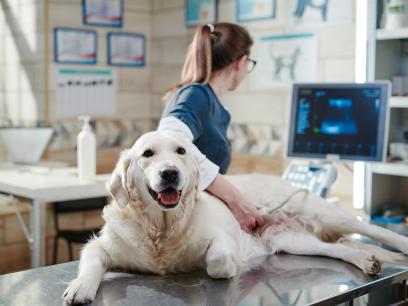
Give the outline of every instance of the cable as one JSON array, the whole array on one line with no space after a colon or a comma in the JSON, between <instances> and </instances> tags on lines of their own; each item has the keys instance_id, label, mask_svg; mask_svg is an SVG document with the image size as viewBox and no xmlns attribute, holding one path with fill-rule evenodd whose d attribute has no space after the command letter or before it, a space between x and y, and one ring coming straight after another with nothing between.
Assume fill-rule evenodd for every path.
<instances>
[{"instance_id":1,"label":"cable","mask_svg":"<svg viewBox=\"0 0 408 306\"><path fill-rule=\"evenodd\" d=\"M342 164L342 165L352 173L353 173L353 168L346 163L344 162L340 164Z\"/></svg>"},{"instance_id":2,"label":"cable","mask_svg":"<svg viewBox=\"0 0 408 306\"><path fill-rule=\"evenodd\" d=\"M268 210L269 209L265 207L263 210L263 214L267 214L270 215L275 211L281 208L289 202L292 198L294 196L299 193L303 193L306 195L310 192L308 191L310 190L302 188L304 189L298 189L290 194L287 198L276 207Z\"/></svg>"}]
</instances>

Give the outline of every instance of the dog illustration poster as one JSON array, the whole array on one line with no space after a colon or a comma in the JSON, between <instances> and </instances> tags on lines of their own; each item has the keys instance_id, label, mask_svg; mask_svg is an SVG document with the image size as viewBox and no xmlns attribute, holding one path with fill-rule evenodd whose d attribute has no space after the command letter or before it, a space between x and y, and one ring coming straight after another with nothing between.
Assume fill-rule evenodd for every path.
<instances>
[{"instance_id":1,"label":"dog illustration poster","mask_svg":"<svg viewBox=\"0 0 408 306\"><path fill-rule=\"evenodd\" d=\"M276 14L275 9L276 11L276 0L237 0L236 4L236 8L237 20L241 22L249 21L254 20L259 20L275 18Z\"/></svg>"},{"instance_id":2,"label":"dog illustration poster","mask_svg":"<svg viewBox=\"0 0 408 306\"><path fill-rule=\"evenodd\" d=\"M119 66L138 67L145 67L145 37L143 34L131 33L126 33L122 32L114 33L112 32L107 34L108 54L107 53L108 58L107 61L109 65Z\"/></svg>"},{"instance_id":3,"label":"dog illustration poster","mask_svg":"<svg viewBox=\"0 0 408 306\"><path fill-rule=\"evenodd\" d=\"M213 23L217 21L217 0L185 0L185 22L187 26L195 26L208 23Z\"/></svg>"},{"instance_id":4,"label":"dog illustration poster","mask_svg":"<svg viewBox=\"0 0 408 306\"><path fill-rule=\"evenodd\" d=\"M54 59L56 63L73 64L96 64L97 60L97 38L96 31L92 30L88 30L65 28L54 28Z\"/></svg>"},{"instance_id":5,"label":"dog illustration poster","mask_svg":"<svg viewBox=\"0 0 408 306\"><path fill-rule=\"evenodd\" d=\"M87 25L101 26L116 27L122 27L123 21L123 0L83 0L83 23Z\"/></svg>"},{"instance_id":6,"label":"dog illustration poster","mask_svg":"<svg viewBox=\"0 0 408 306\"><path fill-rule=\"evenodd\" d=\"M250 80L251 87L258 89L266 89L278 86L285 86L294 82L308 82L315 81L317 77L317 44L315 35L312 33L298 33L294 34L263 36L259 37L256 41L254 58L259 62Z\"/></svg>"},{"instance_id":7,"label":"dog illustration poster","mask_svg":"<svg viewBox=\"0 0 408 306\"><path fill-rule=\"evenodd\" d=\"M287 2L288 16L288 26L309 25L322 25L330 23L344 23L351 22L353 17L352 13L354 9L354 1L350 0L291 0Z\"/></svg>"}]
</instances>

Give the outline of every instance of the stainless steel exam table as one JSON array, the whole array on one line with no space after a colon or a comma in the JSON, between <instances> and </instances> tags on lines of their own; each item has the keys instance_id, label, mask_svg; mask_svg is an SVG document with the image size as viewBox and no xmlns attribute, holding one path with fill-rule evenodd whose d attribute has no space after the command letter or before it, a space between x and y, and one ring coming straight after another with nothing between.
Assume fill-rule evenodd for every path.
<instances>
[{"instance_id":1,"label":"stainless steel exam table","mask_svg":"<svg viewBox=\"0 0 408 306\"><path fill-rule=\"evenodd\" d=\"M386 266L380 276L368 277L352 265L338 260L322 257L286 255L275 255L254 260L246 271L242 271L237 277L229 280L212 280L202 271L185 274L162 276L143 274L131 274L116 272L107 273L99 288L96 298L91 305L150 305L161 305L172 306L197 305L224 306L229 305L252 306L283 305L336 305L342 303L346 305L366 305L368 300L370 305L406 305L406 281L408 277L408 267L401 265ZM76 277L78 261L8 274L0 276L0 305L63 305L61 297L69 281ZM360 295L364 299L363 304L359 302Z\"/></svg>"}]
</instances>

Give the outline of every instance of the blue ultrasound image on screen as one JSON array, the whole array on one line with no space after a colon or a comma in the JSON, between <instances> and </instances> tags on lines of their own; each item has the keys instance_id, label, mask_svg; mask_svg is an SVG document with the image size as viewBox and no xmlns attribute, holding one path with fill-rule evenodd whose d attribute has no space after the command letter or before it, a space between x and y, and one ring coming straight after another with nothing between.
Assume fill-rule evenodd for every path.
<instances>
[{"instance_id":1,"label":"blue ultrasound image on screen","mask_svg":"<svg viewBox=\"0 0 408 306\"><path fill-rule=\"evenodd\" d=\"M357 134L357 125L353 115L353 103L351 99L328 99L328 112L326 118L324 118L321 124L320 130L322 134L333 135L350 135Z\"/></svg>"},{"instance_id":2,"label":"blue ultrasound image on screen","mask_svg":"<svg viewBox=\"0 0 408 306\"><path fill-rule=\"evenodd\" d=\"M377 153L377 140L381 93L380 88L348 88L347 90L336 88L300 88L298 95L298 99L296 115L296 123L293 153L310 154L318 154L325 155L330 154L375 157Z\"/></svg>"}]
</instances>

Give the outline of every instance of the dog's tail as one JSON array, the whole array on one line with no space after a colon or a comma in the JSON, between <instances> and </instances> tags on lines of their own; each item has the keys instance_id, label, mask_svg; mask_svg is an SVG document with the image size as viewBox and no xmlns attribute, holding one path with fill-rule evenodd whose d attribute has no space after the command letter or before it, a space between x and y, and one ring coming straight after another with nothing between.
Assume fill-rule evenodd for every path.
<instances>
[{"instance_id":1,"label":"dog's tail","mask_svg":"<svg viewBox=\"0 0 408 306\"><path fill-rule=\"evenodd\" d=\"M385 262L393 262L398 261L407 260L407 255L406 257L403 253L393 252L372 244L370 244L359 242L345 237L342 237L336 242L341 243L347 245L351 247L366 251L371 253Z\"/></svg>"}]
</instances>

